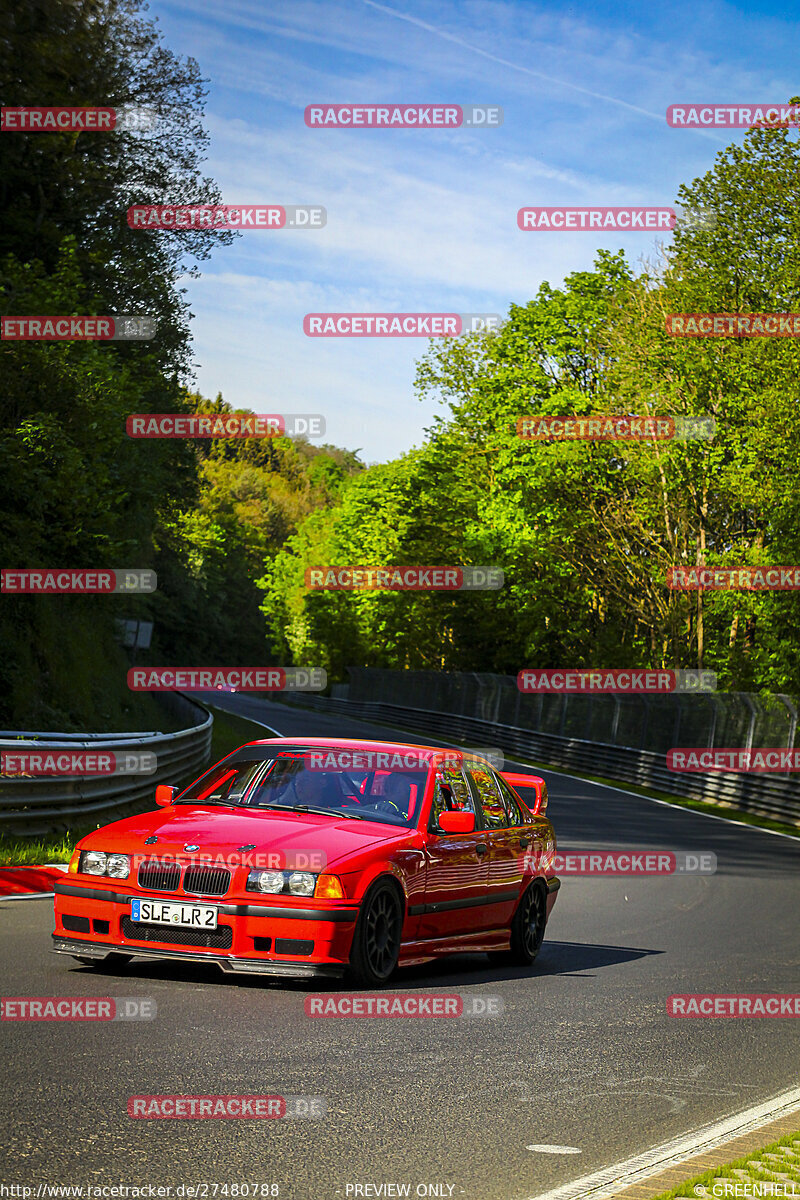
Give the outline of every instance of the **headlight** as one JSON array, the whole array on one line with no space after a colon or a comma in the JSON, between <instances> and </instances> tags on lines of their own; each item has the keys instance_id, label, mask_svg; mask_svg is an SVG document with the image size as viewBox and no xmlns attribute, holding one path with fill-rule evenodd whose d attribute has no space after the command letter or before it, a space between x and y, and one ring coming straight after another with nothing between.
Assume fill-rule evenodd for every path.
<instances>
[{"instance_id":1,"label":"headlight","mask_svg":"<svg viewBox=\"0 0 800 1200\"><path fill-rule=\"evenodd\" d=\"M293 872L289 878L289 890L292 894L304 896L313 896L316 882L316 877L312 874L305 872Z\"/></svg>"},{"instance_id":2,"label":"headlight","mask_svg":"<svg viewBox=\"0 0 800 1200\"><path fill-rule=\"evenodd\" d=\"M104 875L106 871L107 861L107 856L104 852L94 851L86 851L81 854L80 866L79 868L81 872L93 875Z\"/></svg>"},{"instance_id":3,"label":"headlight","mask_svg":"<svg viewBox=\"0 0 800 1200\"><path fill-rule=\"evenodd\" d=\"M292 872L276 870L250 870L246 885L246 891L274 894L289 894L301 896L314 896L318 875L306 872Z\"/></svg>"},{"instance_id":4,"label":"headlight","mask_svg":"<svg viewBox=\"0 0 800 1200\"><path fill-rule=\"evenodd\" d=\"M98 876L106 875L118 879L127 879L130 873L130 857L125 854L110 853L98 851L81 851L75 868L78 872Z\"/></svg>"},{"instance_id":5,"label":"headlight","mask_svg":"<svg viewBox=\"0 0 800 1200\"><path fill-rule=\"evenodd\" d=\"M284 888L284 876L281 871L274 870L256 871L251 872L248 881L248 891L251 883L255 885L252 890L258 890L265 893L269 893L273 894L282 892Z\"/></svg>"},{"instance_id":6,"label":"headlight","mask_svg":"<svg viewBox=\"0 0 800 1200\"><path fill-rule=\"evenodd\" d=\"M111 854L107 858L106 872L108 876L119 879L124 879L128 877L130 872L130 859L128 855L122 854Z\"/></svg>"}]
</instances>

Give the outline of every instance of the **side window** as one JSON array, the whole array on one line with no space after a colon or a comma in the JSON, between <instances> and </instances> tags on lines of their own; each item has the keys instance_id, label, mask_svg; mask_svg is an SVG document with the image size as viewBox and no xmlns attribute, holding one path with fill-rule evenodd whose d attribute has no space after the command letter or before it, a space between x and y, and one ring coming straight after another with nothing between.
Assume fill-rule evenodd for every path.
<instances>
[{"instance_id":1,"label":"side window","mask_svg":"<svg viewBox=\"0 0 800 1200\"><path fill-rule=\"evenodd\" d=\"M498 790L493 777L488 770L480 768L472 768L469 773L472 783L479 797L484 818L484 822L487 829L495 829L504 828L509 825L509 820L501 794Z\"/></svg>"},{"instance_id":2,"label":"side window","mask_svg":"<svg viewBox=\"0 0 800 1200\"><path fill-rule=\"evenodd\" d=\"M431 815L431 824L437 824L439 817L444 810L476 812L473 798L463 774L460 770L452 769L444 769L437 772ZM445 794L440 786L440 782L447 784L452 794L452 803L445 799Z\"/></svg>"},{"instance_id":3,"label":"side window","mask_svg":"<svg viewBox=\"0 0 800 1200\"><path fill-rule=\"evenodd\" d=\"M514 795L509 786L501 776L495 776L495 779L505 803L506 808L508 812L510 824L515 826L524 824L531 819L529 815L525 815L520 806L519 802Z\"/></svg>"}]
</instances>

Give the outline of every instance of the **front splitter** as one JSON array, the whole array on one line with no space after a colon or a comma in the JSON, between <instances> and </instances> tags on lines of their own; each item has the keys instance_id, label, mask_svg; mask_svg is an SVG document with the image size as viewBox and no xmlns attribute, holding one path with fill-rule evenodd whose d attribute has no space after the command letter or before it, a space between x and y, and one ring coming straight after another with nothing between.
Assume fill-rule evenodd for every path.
<instances>
[{"instance_id":1,"label":"front splitter","mask_svg":"<svg viewBox=\"0 0 800 1200\"><path fill-rule=\"evenodd\" d=\"M229 957L203 953L188 954L182 951L135 947L127 945L119 946L68 939L53 935L53 952L89 958L101 961L112 955L121 954L128 956L175 960L185 963L198 962L216 964L225 973L273 975L288 977L317 977L340 978L344 975L346 967L325 964L283 963Z\"/></svg>"}]
</instances>

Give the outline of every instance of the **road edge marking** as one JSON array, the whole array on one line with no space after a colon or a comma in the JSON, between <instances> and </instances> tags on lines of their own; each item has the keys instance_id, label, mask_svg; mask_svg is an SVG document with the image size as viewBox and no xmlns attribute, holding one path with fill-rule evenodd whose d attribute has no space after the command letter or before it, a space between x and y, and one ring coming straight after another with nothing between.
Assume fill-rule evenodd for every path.
<instances>
[{"instance_id":1,"label":"road edge marking","mask_svg":"<svg viewBox=\"0 0 800 1200\"><path fill-rule=\"evenodd\" d=\"M800 1086L778 1094L769 1100L734 1115L701 1127L688 1134L683 1134L650 1150L584 1176L549 1191L531 1196L530 1200L609 1200L624 1188L628 1188L655 1176L670 1167L722 1145L775 1120L800 1110Z\"/></svg>"}]
</instances>

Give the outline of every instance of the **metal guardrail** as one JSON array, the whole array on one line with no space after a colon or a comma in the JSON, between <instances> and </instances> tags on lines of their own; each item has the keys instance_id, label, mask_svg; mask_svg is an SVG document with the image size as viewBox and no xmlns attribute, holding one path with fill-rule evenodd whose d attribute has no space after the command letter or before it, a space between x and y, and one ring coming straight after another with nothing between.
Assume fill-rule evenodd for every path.
<instances>
[{"instance_id":1,"label":"metal guardrail","mask_svg":"<svg viewBox=\"0 0 800 1200\"><path fill-rule=\"evenodd\" d=\"M23 740L28 741L45 742L57 737L60 743L67 743L72 744L85 741L88 735L91 739L92 743L120 741L134 738L146 739L164 736L160 731L135 732L127 733L97 733L89 735L82 733L60 733L56 735L51 731L28 731L21 733L14 731L0 731L0 742L12 741L16 744Z\"/></svg>"},{"instance_id":2,"label":"metal guardrail","mask_svg":"<svg viewBox=\"0 0 800 1200\"><path fill-rule=\"evenodd\" d=\"M147 775L43 776L24 778L0 777L0 832L33 834L68 828L72 824L99 812L113 818L114 812L151 798L159 782L172 783L197 776L208 763L214 716L200 703L178 693L158 693L158 700L173 718L192 724L174 733L149 732L129 734L0 734L0 750L68 751L101 749L123 755L143 748L157 757L157 770Z\"/></svg>"},{"instance_id":3,"label":"metal guardrail","mask_svg":"<svg viewBox=\"0 0 800 1200\"><path fill-rule=\"evenodd\" d=\"M702 774L680 774L667 770L665 753L611 745L530 730L476 717L378 701L352 700L341 695L326 697L295 694L291 696L291 703L401 727L464 745L490 744L523 758L562 769L651 788L672 795L714 803L722 803L742 811L784 822L800 823L800 784L795 778L724 773ZM386 671L385 689L390 692L392 672ZM290 699L287 693L280 699L285 703Z\"/></svg>"}]
</instances>

